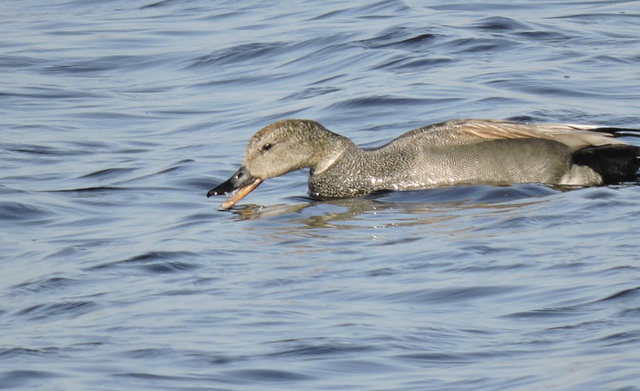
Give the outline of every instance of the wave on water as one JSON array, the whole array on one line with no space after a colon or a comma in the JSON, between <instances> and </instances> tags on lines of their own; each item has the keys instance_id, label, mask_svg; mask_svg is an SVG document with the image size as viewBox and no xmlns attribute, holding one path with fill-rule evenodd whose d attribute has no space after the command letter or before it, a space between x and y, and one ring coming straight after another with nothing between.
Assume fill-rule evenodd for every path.
<instances>
[{"instance_id":1,"label":"wave on water","mask_svg":"<svg viewBox=\"0 0 640 391\"><path fill-rule=\"evenodd\" d=\"M307 196L308 171L300 171L268 180L231 210L219 210L222 197L206 199L206 192L238 169L250 136L271 122L290 117L313 119L366 148L380 145L412 129L453 118L487 118L639 128L638 14L629 2L421 2L411 1L271 3L267 2L142 0L126 1L1 2L0 106L0 388L97 390L292 389L412 390L545 389L562 390L637 389L640 310L638 304L640 187L634 182L591 188L566 188L532 184L508 186L464 186L401 192L380 192L359 198L319 200ZM631 131L622 140L639 144Z\"/></svg>"}]
</instances>

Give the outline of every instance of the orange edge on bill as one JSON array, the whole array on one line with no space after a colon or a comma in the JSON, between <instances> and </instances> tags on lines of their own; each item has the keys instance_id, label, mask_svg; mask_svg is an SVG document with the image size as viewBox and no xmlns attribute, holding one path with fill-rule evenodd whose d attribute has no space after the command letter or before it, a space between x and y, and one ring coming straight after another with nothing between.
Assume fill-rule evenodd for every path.
<instances>
[{"instance_id":1,"label":"orange edge on bill","mask_svg":"<svg viewBox=\"0 0 640 391\"><path fill-rule=\"evenodd\" d=\"M220 205L224 209L228 209L232 207L262 183L264 181L260 178L255 178L252 182L242 187L231 193L228 199Z\"/></svg>"}]
</instances>

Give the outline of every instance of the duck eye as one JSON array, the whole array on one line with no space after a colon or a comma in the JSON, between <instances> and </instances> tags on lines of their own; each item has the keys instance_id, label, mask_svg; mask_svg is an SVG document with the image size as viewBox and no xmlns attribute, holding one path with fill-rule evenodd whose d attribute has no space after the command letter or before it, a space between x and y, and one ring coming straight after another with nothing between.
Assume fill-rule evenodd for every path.
<instances>
[{"instance_id":1,"label":"duck eye","mask_svg":"<svg viewBox=\"0 0 640 391\"><path fill-rule=\"evenodd\" d=\"M267 143L263 145L262 150L263 151L268 151L270 148L271 150L272 144L268 143Z\"/></svg>"}]
</instances>

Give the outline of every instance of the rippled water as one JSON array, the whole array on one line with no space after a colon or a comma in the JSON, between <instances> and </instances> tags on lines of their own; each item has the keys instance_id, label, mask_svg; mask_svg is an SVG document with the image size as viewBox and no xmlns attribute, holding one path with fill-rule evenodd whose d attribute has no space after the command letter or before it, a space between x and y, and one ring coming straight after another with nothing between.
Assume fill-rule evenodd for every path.
<instances>
[{"instance_id":1,"label":"rippled water","mask_svg":"<svg viewBox=\"0 0 640 391\"><path fill-rule=\"evenodd\" d=\"M640 390L640 187L633 184L563 191L539 185L479 186L383 194L367 198L318 202L306 198L306 173L299 172L267 181L232 211L217 210L222 199L205 199L206 191L228 177L239 165L247 138L267 123L287 117L311 118L365 146L379 145L412 128L451 118L479 117L640 127L640 14L638 1L491 2L383 1L358 4L353 2L177 1L40 1L0 2L0 152L0 388L68 390L238 390L242 389L461 390Z\"/></svg>"}]
</instances>

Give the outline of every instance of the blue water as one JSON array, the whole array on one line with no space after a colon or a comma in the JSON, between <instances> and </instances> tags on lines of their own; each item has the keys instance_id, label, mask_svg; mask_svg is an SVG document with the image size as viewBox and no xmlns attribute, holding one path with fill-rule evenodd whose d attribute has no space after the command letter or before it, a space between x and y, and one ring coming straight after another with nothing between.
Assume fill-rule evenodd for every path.
<instances>
[{"instance_id":1,"label":"blue water","mask_svg":"<svg viewBox=\"0 0 640 391\"><path fill-rule=\"evenodd\" d=\"M564 191L540 185L476 186L384 194L367 198L319 202L306 198L306 172L298 172L267 181L231 211L218 210L222 197L205 198L206 191L231 175L240 164L247 139L261 127L282 118L311 118L365 146L379 145L410 129L448 119L469 117L597 124L640 128L640 1L524 1L466 2L391 0L366 3L335 1L52 1L1 1L0 7L0 389L36 390L640 390L640 187L634 184Z\"/></svg>"}]
</instances>

